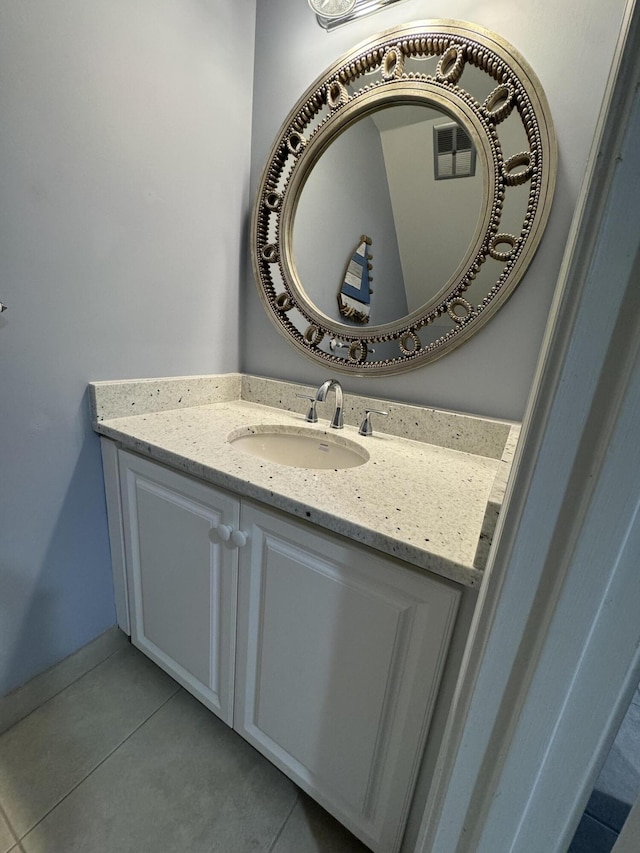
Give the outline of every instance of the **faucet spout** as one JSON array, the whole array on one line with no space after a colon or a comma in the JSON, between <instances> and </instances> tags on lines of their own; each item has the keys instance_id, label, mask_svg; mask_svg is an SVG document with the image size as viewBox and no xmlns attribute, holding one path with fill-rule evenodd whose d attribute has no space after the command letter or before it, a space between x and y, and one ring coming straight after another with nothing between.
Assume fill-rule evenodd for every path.
<instances>
[{"instance_id":1,"label":"faucet spout","mask_svg":"<svg viewBox=\"0 0 640 853\"><path fill-rule=\"evenodd\" d=\"M330 427L336 429L342 429L344 425L343 422L343 391L339 382L334 379L328 379L318 387L315 398L317 402L322 402L326 400L327 394L332 387L335 392L335 398L336 404L334 414L330 423Z\"/></svg>"}]
</instances>

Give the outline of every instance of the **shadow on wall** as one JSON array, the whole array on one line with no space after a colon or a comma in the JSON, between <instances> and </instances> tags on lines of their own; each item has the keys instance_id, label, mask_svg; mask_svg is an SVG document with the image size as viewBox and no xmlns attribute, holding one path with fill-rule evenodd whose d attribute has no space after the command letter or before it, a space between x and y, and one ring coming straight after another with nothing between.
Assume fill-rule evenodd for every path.
<instances>
[{"instance_id":1,"label":"shadow on wall","mask_svg":"<svg viewBox=\"0 0 640 853\"><path fill-rule=\"evenodd\" d=\"M54 528L38 569L20 572L20 564L2 567L2 593L0 601L0 697L75 651L115 623L115 610L109 556L109 549L99 441L91 429L86 413L88 405L85 393L82 403L83 413L79 414L84 432L80 449Z\"/></svg>"}]
</instances>

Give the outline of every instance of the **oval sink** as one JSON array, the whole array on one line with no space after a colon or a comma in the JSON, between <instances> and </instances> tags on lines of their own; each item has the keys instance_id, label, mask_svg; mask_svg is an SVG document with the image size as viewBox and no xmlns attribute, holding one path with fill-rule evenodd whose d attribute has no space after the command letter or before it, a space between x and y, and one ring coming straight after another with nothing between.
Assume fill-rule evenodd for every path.
<instances>
[{"instance_id":1,"label":"oval sink","mask_svg":"<svg viewBox=\"0 0 640 853\"><path fill-rule=\"evenodd\" d=\"M339 436L328 436L322 432L301 427L288 427L259 425L236 430L229 434L227 441L236 449L264 460L292 467L319 469L344 469L361 465L368 461L370 454L356 443Z\"/></svg>"}]
</instances>

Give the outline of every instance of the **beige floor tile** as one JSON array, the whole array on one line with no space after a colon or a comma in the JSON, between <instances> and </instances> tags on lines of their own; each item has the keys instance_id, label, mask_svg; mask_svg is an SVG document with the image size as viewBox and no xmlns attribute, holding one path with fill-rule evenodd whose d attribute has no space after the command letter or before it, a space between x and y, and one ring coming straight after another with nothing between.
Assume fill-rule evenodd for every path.
<instances>
[{"instance_id":1,"label":"beige floor tile","mask_svg":"<svg viewBox=\"0 0 640 853\"><path fill-rule=\"evenodd\" d=\"M49 815L22 842L26 853L223 853L244 853L267 851L288 816L297 796L295 786L250 746L188 694L181 690Z\"/></svg>"},{"instance_id":2,"label":"beige floor tile","mask_svg":"<svg viewBox=\"0 0 640 853\"><path fill-rule=\"evenodd\" d=\"M62 661L31 680L26 684L0 699L0 735L40 706L111 655L130 643L127 637L118 627L113 627Z\"/></svg>"},{"instance_id":3,"label":"beige floor tile","mask_svg":"<svg viewBox=\"0 0 640 853\"><path fill-rule=\"evenodd\" d=\"M306 795L300 793L300 798L289 818L280 836L270 853L370 853L369 848L364 845L337 821Z\"/></svg>"},{"instance_id":4,"label":"beige floor tile","mask_svg":"<svg viewBox=\"0 0 640 853\"><path fill-rule=\"evenodd\" d=\"M2 813L0 811L0 853L7 853L15 847L16 841Z\"/></svg>"},{"instance_id":5,"label":"beige floor tile","mask_svg":"<svg viewBox=\"0 0 640 853\"><path fill-rule=\"evenodd\" d=\"M177 684L130 645L117 652L6 732L0 738L0 801L19 839L175 692Z\"/></svg>"}]
</instances>

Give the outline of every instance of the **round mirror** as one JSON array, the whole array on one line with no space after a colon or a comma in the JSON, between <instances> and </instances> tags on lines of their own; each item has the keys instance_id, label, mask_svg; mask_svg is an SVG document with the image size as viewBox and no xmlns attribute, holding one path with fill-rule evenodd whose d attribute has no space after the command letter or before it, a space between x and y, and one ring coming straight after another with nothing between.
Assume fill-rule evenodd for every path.
<instances>
[{"instance_id":1,"label":"round mirror","mask_svg":"<svg viewBox=\"0 0 640 853\"><path fill-rule=\"evenodd\" d=\"M469 24L436 23L399 28L374 39L335 64L306 92L283 125L262 178L253 220L253 256L258 286L270 316L282 332L306 354L337 369L370 374L395 372L436 359L462 342L487 321L517 285L538 244L549 213L555 178L555 142L546 102L532 70L495 35L474 31Z\"/></svg>"}]
</instances>

